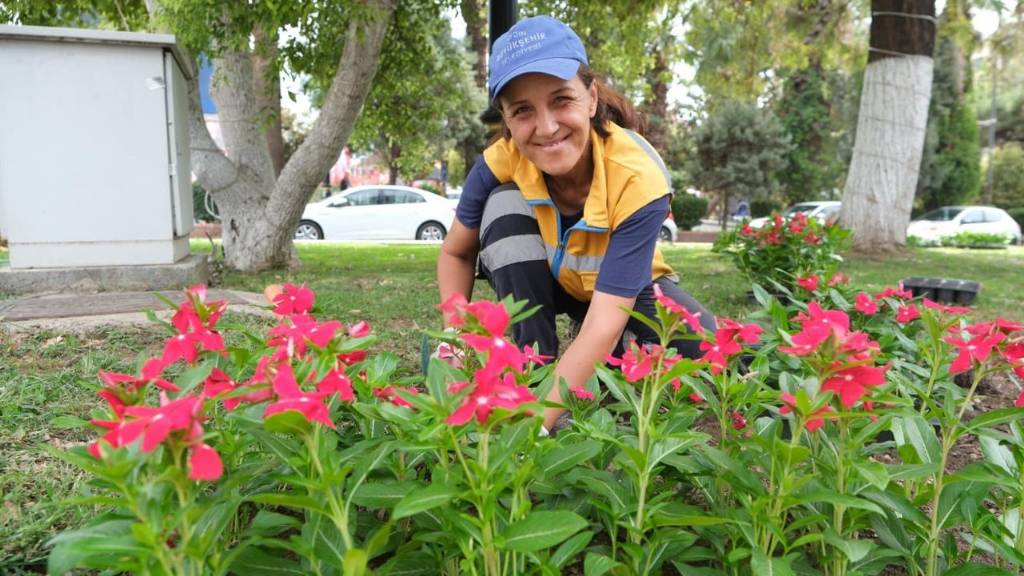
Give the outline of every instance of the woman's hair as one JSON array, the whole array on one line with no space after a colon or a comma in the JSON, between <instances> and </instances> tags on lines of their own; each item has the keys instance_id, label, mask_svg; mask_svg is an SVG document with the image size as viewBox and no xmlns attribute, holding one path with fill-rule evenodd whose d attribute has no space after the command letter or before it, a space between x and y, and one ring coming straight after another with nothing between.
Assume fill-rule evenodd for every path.
<instances>
[{"instance_id":1,"label":"woman's hair","mask_svg":"<svg viewBox=\"0 0 1024 576\"><path fill-rule=\"evenodd\" d=\"M577 73L587 90L592 84L596 85L597 93L597 110L591 121L591 125L601 138L607 138L610 134L605 126L608 121L612 121L621 127L635 131L644 137L646 130L646 122L643 117L622 94L610 87L585 64L581 64ZM491 143L500 138L511 138L510 132L502 117L502 125L500 131L492 138Z\"/></svg>"}]
</instances>

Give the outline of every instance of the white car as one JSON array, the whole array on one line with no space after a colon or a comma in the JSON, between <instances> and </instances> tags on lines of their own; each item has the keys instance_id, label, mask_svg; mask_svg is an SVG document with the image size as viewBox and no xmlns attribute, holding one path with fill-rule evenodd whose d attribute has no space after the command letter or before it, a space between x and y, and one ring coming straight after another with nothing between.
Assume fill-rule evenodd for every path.
<instances>
[{"instance_id":1,"label":"white car","mask_svg":"<svg viewBox=\"0 0 1024 576\"><path fill-rule=\"evenodd\" d=\"M908 225L907 236L913 236L926 243L940 243L943 238L963 232L971 232L1003 235L1010 243L1020 243L1022 234L1020 225L1004 210L989 206L946 206L929 212L914 220Z\"/></svg>"},{"instance_id":2,"label":"white car","mask_svg":"<svg viewBox=\"0 0 1024 576\"><path fill-rule=\"evenodd\" d=\"M351 188L318 202L307 205L295 233L295 239L310 240L382 240L386 239L413 240L443 240L451 226L455 215L454 206L445 198L423 190L404 186L378 185L366 185Z\"/></svg>"},{"instance_id":3,"label":"white car","mask_svg":"<svg viewBox=\"0 0 1024 576\"><path fill-rule=\"evenodd\" d=\"M659 235L659 241L674 242L677 237L678 229L671 214L663 223Z\"/></svg>"},{"instance_id":4,"label":"white car","mask_svg":"<svg viewBox=\"0 0 1024 576\"><path fill-rule=\"evenodd\" d=\"M803 213L808 217L813 217L823 224L833 223L838 217L841 206L841 201L814 201L812 202L803 202L792 205L781 214L783 218L787 219L798 213ZM753 219L749 223L749 227L757 229L763 227L769 222L770 217L761 217Z\"/></svg>"}]
</instances>

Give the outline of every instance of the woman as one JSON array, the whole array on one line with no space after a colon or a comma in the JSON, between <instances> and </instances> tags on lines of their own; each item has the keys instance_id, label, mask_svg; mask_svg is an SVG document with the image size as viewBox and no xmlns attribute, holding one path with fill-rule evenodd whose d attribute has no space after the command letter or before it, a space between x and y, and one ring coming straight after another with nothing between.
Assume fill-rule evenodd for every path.
<instances>
[{"instance_id":1,"label":"woman","mask_svg":"<svg viewBox=\"0 0 1024 576\"><path fill-rule=\"evenodd\" d=\"M503 120L502 135L488 147L468 175L457 210L457 217L443 245L437 265L441 302L457 292L470 297L478 263L500 299L508 295L542 307L538 312L512 329L517 345L537 344L540 354L553 356L559 351L554 318L562 312L583 323L578 335L558 361L554 373L571 387L583 385L606 355L621 346L621 336L627 327L643 343L657 339L652 330L626 313L629 308L654 317L654 286L699 316L705 329L714 330L714 317L675 283L676 278L656 247L658 235L669 208L670 184L666 167L651 146L635 131L642 128L638 116L624 98L595 79L578 36L565 24L545 15L522 20L494 42L489 69L489 92ZM686 357L700 356L695 342L683 340L672 344ZM551 430L563 410L548 408L544 416L544 430ZM555 386L547 400L561 403L559 387Z\"/></svg>"}]
</instances>

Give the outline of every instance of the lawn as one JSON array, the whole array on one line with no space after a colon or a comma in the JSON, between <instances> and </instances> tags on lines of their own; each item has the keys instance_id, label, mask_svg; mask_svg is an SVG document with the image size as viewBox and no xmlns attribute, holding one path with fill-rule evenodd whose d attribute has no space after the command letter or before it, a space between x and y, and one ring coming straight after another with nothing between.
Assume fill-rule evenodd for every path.
<instances>
[{"instance_id":1,"label":"lawn","mask_svg":"<svg viewBox=\"0 0 1024 576\"><path fill-rule=\"evenodd\" d=\"M101 408L95 396L97 369L132 371L145 357L158 351L164 334L155 328L113 328L82 334L37 333L13 337L0 333L0 470L0 573L13 574L41 571L45 565L45 540L53 533L78 524L97 511L69 505L65 499L85 492L84 477L46 452L91 439L94 435L83 423ZM388 246L315 244L298 247L301 264L296 270L248 275L225 271L218 277L221 287L258 291L271 282L306 282L317 292L320 315L348 321L369 320L380 337L380 348L397 352L409 372L418 371L422 330L440 327L434 269L438 246L400 245ZM984 286L976 304L976 319L990 319L1000 315L1024 321L1024 247L993 251L969 251L953 249L912 250L907 256L887 259L852 257L842 267L856 285L874 293L908 276L938 276L980 280ZM726 259L710 252L708 245L679 245L665 248L666 259L681 273L683 286L719 315L741 318L753 309L746 304L746 287ZM262 321L234 314L227 320L255 324ZM475 296L492 297L490 290L481 285ZM195 251L209 251L207 242L194 243Z\"/></svg>"}]
</instances>

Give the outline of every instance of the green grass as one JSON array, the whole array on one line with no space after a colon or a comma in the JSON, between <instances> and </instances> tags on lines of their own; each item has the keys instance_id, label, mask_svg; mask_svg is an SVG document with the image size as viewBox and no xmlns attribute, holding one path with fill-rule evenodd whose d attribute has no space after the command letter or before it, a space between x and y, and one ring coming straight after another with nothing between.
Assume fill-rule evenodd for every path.
<instances>
[{"instance_id":1,"label":"green grass","mask_svg":"<svg viewBox=\"0 0 1024 576\"><path fill-rule=\"evenodd\" d=\"M78 525L97 511L70 506L64 500L86 490L85 477L47 452L94 439L94 433L62 415L84 420L100 414L101 404L95 396L97 369L133 371L146 356L159 353L164 334L156 327L106 329L78 335L43 332L13 337L0 334L0 573L15 574L44 568L47 537L68 527ZM306 282L316 291L321 315L350 323L364 319L370 321L380 338L377 349L397 352L407 370L417 370L422 329L440 327L435 266L438 246L299 245L300 264L296 269L249 275L226 271L220 276L220 286L258 292L271 282ZM947 248L914 250L904 257L885 259L851 257L842 267L856 285L873 292L909 276L954 277L981 281L984 287L977 301L975 318L988 319L1001 315L1024 321L1024 247L998 251L971 251ZM669 262L682 275L681 284L718 315L741 318L752 309L745 304L747 287L727 260L709 251L709 245L678 245L663 248ZM224 320L256 326L265 321L231 314ZM493 297L493 293L481 282L476 297ZM194 242L194 251L210 251L208 241Z\"/></svg>"}]
</instances>

